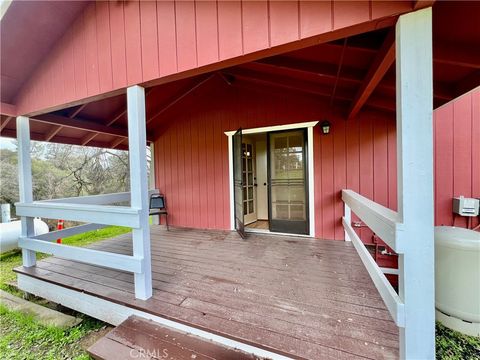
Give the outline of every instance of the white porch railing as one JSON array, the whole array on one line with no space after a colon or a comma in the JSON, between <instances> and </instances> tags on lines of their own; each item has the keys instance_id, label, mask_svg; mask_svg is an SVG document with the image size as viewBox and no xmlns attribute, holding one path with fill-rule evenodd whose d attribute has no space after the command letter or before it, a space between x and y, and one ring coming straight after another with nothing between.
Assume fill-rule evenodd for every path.
<instances>
[{"instance_id":1,"label":"white porch railing","mask_svg":"<svg viewBox=\"0 0 480 360\"><path fill-rule=\"evenodd\" d=\"M345 231L345 240L352 242L382 298L397 326L401 327L405 327L405 319L404 304L386 277L383 270L376 263L359 237L354 230L351 224L351 211L353 210L356 215L396 252L395 248L399 248L401 243L397 241L403 225L398 221L398 215L397 213L374 202L366 198L351 190L342 190L342 199L345 204L345 214L342 221ZM385 237L380 236L381 232Z\"/></svg>"},{"instance_id":2,"label":"white porch railing","mask_svg":"<svg viewBox=\"0 0 480 360\"><path fill-rule=\"evenodd\" d=\"M70 228L35 236L23 237L19 238L19 246L24 249L47 253L67 259L115 269L139 273L143 272L143 258L135 255L130 256L59 244L50 242L58 239L98 229L111 225L117 225L135 228L140 228L140 210L126 206L105 206L111 203L130 202L130 192L118 193L37 201L30 203L16 203L17 215L28 217L48 217L81 222L90 221L89 223ZM158 190L150 190L148 194L158 193Z\"/></svg>"},{"instance_id":3,"label":"white porch railing","mask_svg":"<svg viewBox=\"0 0 480 360\"><path fill-rule=\"evenodd\" d=\"M346 206L343 222L346 239L352 241L387 307L399 328L400 359L435 359L434 261L433 154L432 89L432 8L412 12L399 17L396 26L395 54L396 58L396 125L398 213L386 208L350 190L344 190L341 195ZM351 215L352 211L398 254L398 275L399 279L398 294L392 288L381 269L376 264L351 226Z\"/></svg>"},{"instance_id":4,"label":"white porch railing","mask_svg":"<svg viewBox=\"0 0 480 360\"><path fill-rule=\"evenodd\" d=\"M131 192L37 201L33 201L30 149L30 137L29 118L22 116L17 117L17 125L20 202L16 204L16 212L21 217L22 230L18 245L22 248L23 262L24 267L36 266L36 251L52 254L63 258L125 271L134 272L135 296L140 299L145 300L152 296L152 281L150 247L147 165L146 157L145 93L143 87L133 86L127 88L128 127ZM109 225L118 225L132 228L133 255L129 256L54 243L52 240L97 229ZM55 219L62 219L88 223L76 227L38 236L34 236L33 225L34 216ZM129 202L130 206L114 206L110 204Z\"/></svg>"}]
</instances>

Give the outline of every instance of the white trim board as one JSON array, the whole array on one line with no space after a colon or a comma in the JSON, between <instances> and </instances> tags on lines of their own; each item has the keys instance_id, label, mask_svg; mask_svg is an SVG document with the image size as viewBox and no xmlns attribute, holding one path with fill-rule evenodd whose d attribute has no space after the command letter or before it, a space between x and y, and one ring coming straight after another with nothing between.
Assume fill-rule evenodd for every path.
<instances>
[{"instance_id":1,"label":"white trim board","mask_svg":"<svg viewBox=\"0 0 480 360\"><path fill-rule=\"evenodd\" d=\"M263 127L246 129L242 129L242 135L254 134L259 133L278 131L291 130L307 128L307 137L308 181L308 191L309 197L308 201L309 205L309 237L315 237L315 205L314 172L313 131L313 127L317 125L319 121L313 121L309 122L296 123ZM229 188L230 220L230 224L231 230L235 230L234 200L233 177L233 136L237 130L233 130L231 131L226 131L225 134L228 138L228 151L229 173Z\"/></svg>"},{"instance_id":2,"label":"white trim board","mask_svg":"<svg viewBox=\"0 0 480 360\"><path fill-rule=\"evenodd\" d=\"M154 321L160 324L182 332L186 332L199 337L231 348L235 348L262 358L284 360L288 360L291 358L278 354L250 345L183 324L157 316L81 292L70 289L22 274L17 274L18 287L22 290L72 309L116 326L126 320L129 316L134 315Z\"/></svg>"}]
</instances>

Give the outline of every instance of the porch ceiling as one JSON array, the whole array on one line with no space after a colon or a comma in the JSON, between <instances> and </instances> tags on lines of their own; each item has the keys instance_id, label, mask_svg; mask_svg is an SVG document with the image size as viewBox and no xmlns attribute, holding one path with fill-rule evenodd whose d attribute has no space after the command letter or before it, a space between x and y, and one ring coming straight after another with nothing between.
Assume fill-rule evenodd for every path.
<instances>
[{"instance_id":1,"label":"porch ceiling","mask_svg":"<svg viewBox=\"0 0 480 360\"><path fill-rule=\"evenodd\" d=\"M147 131L153 139L154 131L172 109L182 110L182 102L186 97L195 96L195 90L200 89L215 78L225 80L222 84L266 91L270 93L288 91L316 97L342 109L346 118L355 116L364 106L383 111L395 112L395 79L394 28L387 28L267 58L226 69L153 87L147 89ZM480 48L479 32L480 2L436 2L433 8L433 36L434 108L440 106L480 84L480 55L475 49ZM32 139L83 145L117 148L127 148L127 138L118 135L126 130L126 98L123 94L117 96L55 112L55 123L48 114L34 118L43 122L32 125ZM2 115L1 136L15 136L15 121ZM220 86L221 82L217 81L214 86Z\"/></svg>"}]
</instances>

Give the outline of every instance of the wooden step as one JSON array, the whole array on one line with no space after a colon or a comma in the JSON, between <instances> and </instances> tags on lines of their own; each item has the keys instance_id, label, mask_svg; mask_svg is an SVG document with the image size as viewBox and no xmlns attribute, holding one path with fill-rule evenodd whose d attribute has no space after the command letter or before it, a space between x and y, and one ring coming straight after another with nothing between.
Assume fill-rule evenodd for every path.
<instances>
[{"instance_id":1,"label":"wooden step","mask_svg":"<svg viewBox=\"0 0 480 360\"><path fill-rule=\"evenodd\" d=\"M210 360L214 359L225 360L248 360L259 359L253 355L248 354L239 350L225 347L221 345L190 334L184 333L164 326L152 321L132 316L112 330L90 347L87 351L94 359L109 360L134 359L143 359Z\"/></svg>"}]
</instances>

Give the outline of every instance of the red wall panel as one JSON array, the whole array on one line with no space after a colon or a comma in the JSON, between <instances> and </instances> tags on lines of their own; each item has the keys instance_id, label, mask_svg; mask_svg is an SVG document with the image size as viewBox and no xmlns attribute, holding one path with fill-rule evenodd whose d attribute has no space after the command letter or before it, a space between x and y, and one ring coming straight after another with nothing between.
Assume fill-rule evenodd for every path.
<instances>
[{"instance_id":1,"label":"red wall panel","mask_svg":"<svg viewBox=\"0 0 480 360\"><path fill-rule=\"evenodd\" d=\"M36 111L64 107L69 103L121 89L128 85L147 82L182 71L197 69L198 73L206 71L197 67L235 58L236 63L244 62L240 57L250 55L249 60L271 55L271 47L297 42L288 46L292 50L313 44L311 37L321 35L323 41L370 31L384 24L383 20L397 14L409 11L412 4L408 2L388 2L372 5L370 1L328 2L296 1L162 1L152 2L124 1L106 2L92 2L72 24L67 33L51 50L56 56L46 56L17 96L16 105L22 115ZM61 85L66 89L60 98L53 93ZM67 71L61 72L59 63L67 64ZM230 62L216 67L232 66ZM264 52L251 55L259 50ZM342 33L334 33L341 28ZM52 76L60 72L62 76Z\"/></svg>"},{"instance_id":2,"label":"red wall panel","mask_svg":"<svg viewBox=\"0 0 480 360\"><path fill-rule=\"evenodd\" d=\"M394 129L394 118L389 114L362 112L359 118L348 121L330 110L328 104L316 98L286 92L280 93L252 88L245 88L235 85L229 86L217 76L196 90L162 115L157 121L156 126L158 138L155 144L156 152L156 174L157 186L166 194L170 217L169 221L174 225L199 228L230 229L228 158L227 136L223 133L240 127L248 128L327 119L332 123L332 134L323 136L318 125L314 130L315 203L316 212L315 225L316 237L330 239L343 239L344 235L340 220L343 210L341 199L341 190L347 187L358 191L361 183L361 193L373 199L375 192L373 182L375 169L381 169L381 183L377 184L377 191L382 201L387 202L385 191L396 192L396 182L387 182L387 163L392 160L386 154L395 153L395 144L388 140L388 124ZM381 129L376 132L373 127L378 123ZM374 147L374 141L379 141L380 147ZM364 240L369 242L368 235L364 235Z\"/></svg>"},{"instance_id":3,"label":"red wall panel","mask_svg":"<svg viewBox=\"0 0 480 360\"><path fill-rule=\"evenodd\" d=\"M316 237L328 239L343 239L344 235L340 220L343 213L341 189L348 188L392 209L397 209L396 126L393 116L378 112L361 112L356 118L346 121L329 108L328 104L313 98L285 92L281 93L237 86L228 86L220 78L215 77L170 109L158 120L157 127L160 135L156 143L156 172L157 186L167 195L171 224L199 228L230 229L229 212L228 143L224 132L240 128L248 128L327 119L332 123L331 135L322 135L318 125L314 130L314 148L315 220ZM451 204L453 196L480 197L480 144L476 139L480 138L480 88L434 111L435 158L435 225L451 225L453 221ZM356 229L364 242L371 242L372 233L368 228ZM466 219L457 218L455 226L466 226ZM175 118L174 124L169 126L171 118Z\"/></svg>"},{"instance_id":4,"label":"red wall panel","mask_svg":"<svg viewBox=\"0 0 480 360\"><path fill-rule=\"evenodd\" d=\"M452 211L452 198L460 196L480 198L480 145L479 141L480 137L480 88L478 88L439 108L434 111L435 157L435 194L436 204L435 213L436 225L451 225L467 227L467 219L459 216L454 219ZM478 217L472 220L472 226L478 225Z\"/></svg>"}]
</instances>

